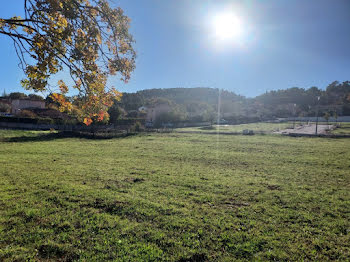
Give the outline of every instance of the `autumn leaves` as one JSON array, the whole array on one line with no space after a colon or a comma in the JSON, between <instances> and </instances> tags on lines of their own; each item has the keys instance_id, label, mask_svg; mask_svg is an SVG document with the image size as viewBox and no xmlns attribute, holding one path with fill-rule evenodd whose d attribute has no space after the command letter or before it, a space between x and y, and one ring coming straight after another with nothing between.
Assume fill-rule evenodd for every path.
<instances>
[{"instance_id":1,"label":"autumn leaves","mask_svg":"<svg viewBox=\"0 0 350 262\"><path fill-rule=\"evenodd\" d=\"M14 42L21 65L27 77L21 82L24 88L37 91L48 91L52 93L51 97L59 106L60 111L70 113L87 125L97 121L104 121L109 119L107 111L113 102L120 99L121 93L115 89L107 86L107 80L109 75L118 75L122 81L127 82L130 78L130 74L134 70L136 53L133 48L134 41L128 30L130 19L123 14L123 10L119 8L111 8L107 1L67 0L25 1L25 18L17 17L0 20L0 33L10 36ZM49 86L51 76L62 70L68 72L74 84L70 86L62 80L58 81L54 92ZM67 94L73 97L68 99Z\"/></svg>"}]
</instances>

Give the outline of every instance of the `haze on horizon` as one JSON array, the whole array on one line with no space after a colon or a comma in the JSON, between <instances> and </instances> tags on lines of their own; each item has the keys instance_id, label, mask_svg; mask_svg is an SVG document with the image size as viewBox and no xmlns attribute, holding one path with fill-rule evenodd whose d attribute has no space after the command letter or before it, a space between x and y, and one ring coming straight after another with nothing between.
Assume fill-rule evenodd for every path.
<instances>
[{"instance_id":1,"label":"haze on horizon","mask_svg":"<svg viewBox=\"0 0 350 262\"><path fill-rule=\"evenodd\" d=\"M349 80L350 59L350 2L346 0L274 1L219 1L209 0L205 1L197 0L190 1L182 0L173 1L168 0L133 1L121 0L113 3L120 6L131 19L131 31L136 41L135 47L138 53L136 69L129 83L124 85L115 78L110 81L119 91L130 92L152 88L201 87L222 88L248 97L255 96L270 90L283 89L295 86L306 88L316 86L323 89L330 83L336 80L341 81ZM0 36L0 45L2 81L0 89L7 92L24 91L20 84L23 74L17 65L18 61L11 40L5 36ZM10 17L21 13L23 8L20 0L16 0L5 5L0 11L0 17Z\"/></svg>"}]
</instances>

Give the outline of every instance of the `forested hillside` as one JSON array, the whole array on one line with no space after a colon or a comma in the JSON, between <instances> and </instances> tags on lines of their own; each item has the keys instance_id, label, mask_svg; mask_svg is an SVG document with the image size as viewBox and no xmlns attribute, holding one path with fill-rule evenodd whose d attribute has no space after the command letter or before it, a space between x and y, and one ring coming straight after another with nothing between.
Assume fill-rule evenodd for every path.
<instances>
[{"instance_id":1,"label":"forested hillside","mask_svg":"<svg viewBox=\"0 0 350 262\"><path fill-rule=\"evenodd\" d=\"M209 121L217 116L219 108L221 117L232 122L241 122L245 120L261 120L279 117L304 116L315 116L318 106L320 116L328 112L331 115L350 115L350 81L340 83L336 81L327 86L324 90L314 87L307 89L295 87L283 90L271 91L253 98L247 98L228 91L211 88L204 88L202 87L194 88L151 89L139 91L135 93L125 93L118 105L128 111L132 110L136 110L141 106L151 106L157 103L166 103L171 104L174 110L181 119L196 121Z\"/></svg>"},{"instance_id":2,"label":"forested hillside","mask_svg":"<svg viewBox=\"0 0 350 262\"><path fill-rule=\"evenodd\" d=\"M320 117L324 115L335 116L350 115L350 81L346 81L342 83L335 81L330 84L324 89L320 89L316 87L312 87L308 89L294 87L283 90L270 91L258 96L254 98L247 98L229 91L203 87L189 88L151 89L139 91L135 93L124 93L121 100L116 102L108 111L110 116L110 122L112 123L121 118L139 118L145 117L145 111L142 115L138 110L141 106L152 107L156 105L165 103L170 105L172 111L168 114L164 115L162 121L169 122L189 121L192 122L213 121L217 120L219 111L221 119L225 119L231 123L245 123L284 117L307 116L315 116L318 109ZM12 93L1 97L2 100L11 99L43 99L42 97L32 94L28 96L21 93ZM9 112L9 106L0 101L0 112ZM49 95L46 99L47 104L54 105ZM69 96L65 99L70 100Z\"/></svg>"}]
</instances>

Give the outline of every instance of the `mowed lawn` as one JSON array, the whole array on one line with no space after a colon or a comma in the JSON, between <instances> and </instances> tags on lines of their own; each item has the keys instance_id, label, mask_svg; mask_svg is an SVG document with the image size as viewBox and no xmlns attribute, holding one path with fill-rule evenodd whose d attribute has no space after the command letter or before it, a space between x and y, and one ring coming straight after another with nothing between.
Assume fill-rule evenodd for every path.
<instances>
[{"instance_id":1,"label":"mowed lawn","mask_svg":"<svg viewBox=\"0 0 350 262\"><path fill-rule=\"evenodd\" d=\"M171 133L167 134L152 134L104 140L94 140L74 138L56 138L45 135L40 141L41 132L9 131L0 130L0 261L200 261L269 260L287 261L294 260L312 260L316 261L333 260L350 261L350 139L296 138L274 135L239 136ZM27 139L15 138L27 135Z\"/></svg>"},{"instance_id":2,"label":"mowed lawn","mask_svg":"<svg viewBox=\"0 0 350 262\"><path fill-rule=\"evenodd\" d=\"M256 132L272 133L274 131L279 131L287 128L291 128L294 124L290 122L276 123L266 123L260 122L258 123L241 124L233 125L218 125L199 127L193 127L177 128L173 131L179 132L188 131L194 132L215 133L219 132L220 133L237 133L235 132L241 133L246 129L255 131ZM297 125L300 123L296 123Z\"/></svg>"},{"instance_id":3,"label":"mowed lawn","mask_svg":"<svg viewBox=\"0 0 350 262\"><path fill-rule=\"evenodd\" d=\"M340 126L333 130L332 133L332 134L345 135L350 135L350 123L340 123Z\"/></svg>"}]
</instances>

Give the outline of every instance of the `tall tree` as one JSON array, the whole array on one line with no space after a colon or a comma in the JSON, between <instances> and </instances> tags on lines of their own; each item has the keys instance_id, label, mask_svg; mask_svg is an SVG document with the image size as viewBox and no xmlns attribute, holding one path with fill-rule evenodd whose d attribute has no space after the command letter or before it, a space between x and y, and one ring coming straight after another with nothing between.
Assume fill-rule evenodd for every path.
<instances>
[{"instance_id":1,"label":"tall tree","mask_svg":"<svg viewBox=\"0 0 350 262\"><path fill-rule=\"evenodd\" d=\"M10 93L7 97L10 99L26 99L28 96L26 94L19 92L12 92L14 93Z\"/></svg>"},{"instance_id":2,"label":"tall tree","mask_svg":"<svg viewBox=\"0 0 350 262\"><path fill-rule=\"evenodd\" d=\"M324 117L327 122L327 125L329 125L329 119L331 116L329 112L326 112L323 117Z\"/></svg>"},{"instance_id":3,"label":"tall tree","mask_svg":"<svg viewBox=\"0 0 350 262\"><path fill-rule=\"evenodd\" d=\"M107 86L107 79L109 75L118 75L123 81L127 82L135 66L135 52L133 48L134 41L128 30L130 21L121 8L112 8L106 0L24 0L24 18L17 16L7 19L0 19L0 34L7 35L13 40L14 46L20 62L20 66L26 74L26 79L22 80L22 84L25 89L39 91L49 90L52 94L52 98L60 104L60 110L70 112L76 115L87 124L96 121L101 121L108 117L107 108L113 104L114 99L119 100L122 94L115 89ZM56 89L52 91L48 84L50 77L62 70L67 70L74 83L70 88L63 80L58 81ZM66 100L64 95L68 93L71 89L76 90L78 94L72 102Z\"/></svg>"},{"instance_id":4,"label":"tall tree","mask_svg":"<svg viewBox=\"0 0 350 262\"><path fill-rule=\"evenodd\" d=\"M333 111L333 115L332 115L335 120L335 126L337 126L337 123L338 115L336 111L337 110Z\"/></svg>"}]
</instances>

